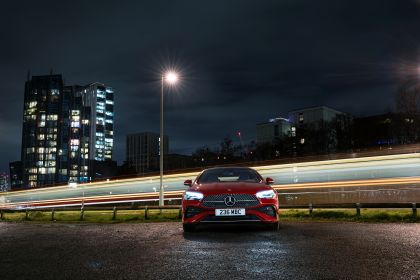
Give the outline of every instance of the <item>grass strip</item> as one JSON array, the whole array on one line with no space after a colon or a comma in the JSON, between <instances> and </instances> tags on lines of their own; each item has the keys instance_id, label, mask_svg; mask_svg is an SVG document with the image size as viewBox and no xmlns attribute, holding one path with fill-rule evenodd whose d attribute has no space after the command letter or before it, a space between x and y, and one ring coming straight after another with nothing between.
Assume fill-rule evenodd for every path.
<instances>
[{"instance_id":1,"label":"grass strip","mask_svg":"<svg viewBox=\"0 0 420 280\"><path fill-rule=\"evenodd\" d=\"M53 221L51 211L29 211L27 217L25 212L5 212L2 221L11 222L57 222L70 223L74 222L89 223L110 223L133 222L159 222L180 221L179 216L179 210L175 209L167 209L163 210L153 209L148 209L147 220L145 217L145 210L118 210L115 219L113 219L113 210L90 210L84 211L82 221L80 211L55 211ZM419 222L420 218L414 219L411 209L361 209L361 213L359 217L355 210L339 209L315 209L310 214L308 210L300 209L292 209L290 210L280 210L280 221L338 221L361 222Z\"/></svg>"}]
</instances>

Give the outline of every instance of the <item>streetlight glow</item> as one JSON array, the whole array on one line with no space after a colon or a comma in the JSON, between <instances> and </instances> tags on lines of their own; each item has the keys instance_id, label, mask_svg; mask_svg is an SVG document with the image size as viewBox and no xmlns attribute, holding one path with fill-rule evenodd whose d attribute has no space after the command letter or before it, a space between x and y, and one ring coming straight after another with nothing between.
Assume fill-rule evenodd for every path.
<instances>
[{"instance_id":1,"label":"streetlight glow","mask_svg":"<svg viewBox=\"0 0 420 280\"><path fill-rule=\"evenodd\" d=\"M159 206L164 206L164 194L163 177L164 161L163 161L165 149L164 148L164 84L165 80L168 84L175 85L178 80L178 74L172 71L170 71L162 75L161 86L161 105L160 128L160 140L159 144L160 172L160 177L159 200Z\"/></svg>"},{"instance_id":2,"label":"streetlight glow","mask_svg":"<svg viewBox=\"0 0 420 280\"><path fill-rule=\"evenodd\" d=\"M165 76L167 82L171 84L175 84L178 80L178 75L174 72L168 72Z\"/></svg>"}]
</instances>

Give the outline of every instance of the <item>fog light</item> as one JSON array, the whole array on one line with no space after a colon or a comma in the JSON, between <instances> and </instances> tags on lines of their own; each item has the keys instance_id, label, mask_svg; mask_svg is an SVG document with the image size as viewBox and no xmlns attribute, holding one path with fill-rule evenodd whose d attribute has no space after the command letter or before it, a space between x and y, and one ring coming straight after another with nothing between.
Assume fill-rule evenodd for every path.
<instances>
[{"instance_id":1,"label":"fog light","mask_svg":"<svg viewBox=\"0 0 420 280\"><path fill-rule=\"evenodd\" d=\"M185 218L190 218L200 213L201 213L201 208L195 207L188 207L185 212L184 215Z\"/></svg>"},{"instance_id":2,"label":"fog light","mask_svg":"<svg viewBox=\"0 0 420 280\"><path fill-rule=\"evenodd\" d=\"M259 211L267 215L272 217L276 217L276 212L274 207L272 206L265 206L260 208L259 207Z\"/></svg>"}]
</instances>

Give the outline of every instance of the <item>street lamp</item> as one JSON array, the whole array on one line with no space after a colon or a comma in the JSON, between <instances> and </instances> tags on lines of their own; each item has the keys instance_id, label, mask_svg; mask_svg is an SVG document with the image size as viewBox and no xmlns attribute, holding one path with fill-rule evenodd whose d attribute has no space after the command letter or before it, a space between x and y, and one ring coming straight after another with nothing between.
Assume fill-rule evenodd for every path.
<instances>
[{"instance_id":1,"label":"street lamp","mask_svg":"<svg viewBox=\"0 0 420 280\"><path fill-rule=\"evenodd\" d=\"M164 85L165 81L170 84L175 84L178 80L178 75L174 72L170 71L162 75L161 84L161 103L160 130L160 141L159 145L160 163L160 178L159 201L159 206L164 206L163 180L163 169L164 163L163 165L164 143Z\"/></svg>"}]
</instances>

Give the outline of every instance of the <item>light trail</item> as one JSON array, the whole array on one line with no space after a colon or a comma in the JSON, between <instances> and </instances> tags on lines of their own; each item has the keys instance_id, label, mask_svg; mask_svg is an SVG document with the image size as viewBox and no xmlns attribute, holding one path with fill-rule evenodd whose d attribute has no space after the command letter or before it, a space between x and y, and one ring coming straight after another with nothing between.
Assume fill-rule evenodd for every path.
<instances>
[{"instance_id":1,"label":"light trail","mask_svg":"<svg viewBox=\"0 0 420 280\"><path fill-rule=\"evenodd\" d=\"M379 188L391 186L399 186L416 185L420 183L420 153L368 157L297 163L282 164L266 166L253 166L265 177L272 177L277 184L273 187L279 191L285 191L319 189L331 189L344 188L348 189L364 187ZM75 188L71 188L67 186L53 187L4 193L0 194L0 208L31 207L49 207L71 205L130 202L139 201L154 201L158 199L159 176L146 177L82 184ZM180 199L183 192L186 188L183 184L183 180L196 178L198 172L164 175L165 195L168 199Z\"/></svg>"}]
</instances>

